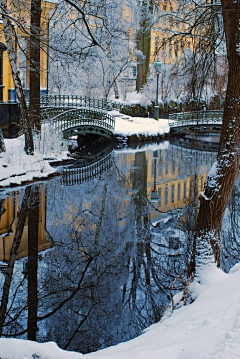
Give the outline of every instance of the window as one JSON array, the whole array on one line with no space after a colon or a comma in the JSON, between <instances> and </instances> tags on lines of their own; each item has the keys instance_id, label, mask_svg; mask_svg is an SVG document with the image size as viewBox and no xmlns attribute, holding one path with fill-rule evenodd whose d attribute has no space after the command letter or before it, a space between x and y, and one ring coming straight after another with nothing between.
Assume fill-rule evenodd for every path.
<instances>
[{"instance_id":1,"label":"window","mask_svg":"<svg viewBox=\"0 0 240 359\"><path fill-rule=\"evenodd\" d=\"M159 38L155 37L155 57L158 53L158 39Z\"/></svg>"},{"instance_id":2,"label":"window","mask_svg":"<svg viewBox=\"0 0 240 359\"><path fill-rule=\"evenodd\" d=\"M192 198L193 194L193 181L191 178L190 182L189 193L189 197Z\"/></svg>"},{"instance_id":3,"label":"window","mask_svg":"<svg viewBox=\"0 0 240 359\"><path fill-rule=\"evenodd\" d=\"M170 39L169 41L169 56L171 59L172 55L172 44Z\"/></svg>"},{"instance_id":4,"label":"window","mask_svg":"<svg viewBox=\"0 0 240 359\"><path fill-rule=\"evenodd\" d=\"M187 185L185 181L184 183L183 190L183 198L186 199L186 189Z\"/></svg>"},{"instance_id":5,"label":"window","mask_svg":"<svg viewBox=\"0 0 240 359\"><path fill-rule=\"evenodd\" d=\"M161 44L162 52L162 53L163 58L165 54L166 42L165 44L166 39L164 38L162 38L162 46Z\"/></svg>"},{"instance_id":6,"label":"window","mask_svg":"<svg viewBox=\"0 0 240 359\"><path fill-rule=\"evenodd\" d=\"M179 202L180 198L181 188L181 184L179 183L178 182L177 195L177 199Z\"/></svg>"},{"instance_id":7,"label":"window","mask_svg":"<svg viewBox=\"0 0 240 359\"><path fill-rule=\"evenodd\" d=\"M3 81L3 61L2 52L0 52L0 102L3 101L3 87L2 89Z\"/></svg>"},{"instance_id":8,"label":"window","mask_svg":"<svg viewBox=\"0 0 240 359\"><path fill-rule=\"evenodd\" d=\"M178 42L176 39L175 44L175 57L178 57Z\"/></svg>"},{"instance_id":9,"label":"window","mask_svg":"<svg viewBox=\"0 0 240 359\"><path fill-rule=\"evenodd\" d=\"M174 203L174 185L171 185L171 203Z\"/></svg>"},{"instance_id":10,"label":"window","mask_svg":"<svg viewBox=\"0 0 240 359\"><path fill-rule=\"evenodd\" d=\"M165 189L164 198L164 204L166 205L168 202L168 188L166 185Z\"/></svg>"},{"instance_id":11,"label":"window","mask_svg":"<svg viewBox=\"0 0 240 359\"><path fill-rule=\"evenodd\" d=\"M137 66L133 66L132 68L133 72L133 77L136 77L137 75Z\"/></svg>"},{"instance_id":12,"label":"window","mask_svg":"<svg viewBox=\"0 0 240 359\"><path fill-rule=\"evenodd\" d=\"M0 52L0 87L3 83L3 59L2 52Z\"/></svg>"}]
</instances>

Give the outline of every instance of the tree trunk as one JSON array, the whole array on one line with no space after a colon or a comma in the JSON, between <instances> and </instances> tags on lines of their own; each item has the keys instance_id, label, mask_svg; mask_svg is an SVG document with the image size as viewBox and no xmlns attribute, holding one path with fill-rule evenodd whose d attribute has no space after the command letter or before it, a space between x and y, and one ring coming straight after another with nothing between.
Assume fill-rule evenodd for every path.
<instances>
[{"instance_id":1,"label":"tree trunk","mask_svg":"<svg viewBox=\"0 0 240 359\"><path fill-rule=\"evenodd\" d=\"M137 69L136 90L140 91L147 82L147 78L149 67L150 54L151 34L151 30L150 25L151 15L153 11L153 6L152 1L148 1L144 0L141 6L141 14L140 29L137 35L137 49L142 52L143 56L142 58L138 57L137 61L138 61Z\"/></svg>"},{"instance_id":2,"label":"tree trunk","mask_svg":"<svg viewBox=\"0 0 240 359\"><path fill-rule=\"evenodd\" d=\"M33 140L26 103L20 78L20 74L19 70L15 61L15 53L13 36L12 31L12 25L8 17L2 14L3 20L3 28L7 47L8 55L10 63L12 75L19 104L22 122L23 129L25 137L25 150L27 154L34 154L34 145ZM2 8L7 15L7 0L2 0L1 2Z\"/></svg>"},{"instance_id":3,"label":"tree trunk","mask_svg":"<svg viewBox=\"0 0 240 359\"><path fill-rule=\"evenodd\" d=\"M36 132L40 133L41 129L40 99L40 39L41 17L41 0L31 0L31 18L30 33L31 33L30 40L30 102L29 107L31 126Z\"/></svg>"},{"instance_id":4,"label":"tree trunk","mask_svg":"<svg viewBox=\"0 0 240 359\"><path fill-rule=\"evenodd\" d=\"M198 273L199 268L202 264L201 259L203 252L210 259L212 253L219 266L219 249L222 221L225 210L228 204L234 183L239 173L240 158L239 154L240 142L240 85L240 56L239 52L240 36L239 22L240 14L240 3L232 0L222 0L222 8L224 24L224 28L226 37L229 68L228 83L224 108L223 121L215 171L211 170L206 181L204 194L200 198L200 207L197 221L197 225L194 246L196 250L196 257L192 256L189 273L194 272Z\"/></svg>"},{"instance_id":5,"label":"tree trunk","mask_svg":"<svg viewBox=\"0 0 240 359\"><path fill-rule=\"evenodd\" d=\"M3 152L7 151L6 150L5 146L4 139L1 127L0 130L0 153Z\"/></svg>"}]
</instances>

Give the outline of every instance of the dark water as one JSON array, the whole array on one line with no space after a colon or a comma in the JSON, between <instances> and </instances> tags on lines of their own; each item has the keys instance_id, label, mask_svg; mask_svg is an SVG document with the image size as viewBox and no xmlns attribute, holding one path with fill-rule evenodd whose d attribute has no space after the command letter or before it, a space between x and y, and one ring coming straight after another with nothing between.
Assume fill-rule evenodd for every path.
<instances>
[{"instance_id":1,"label":"dark water","mask_svg":"<svg viewBox=\"0 0 240 359\"><path fill-rule=\"evenodd\" d=\"M61 348L87 353L136 337L147 327L159 320L170 299L169 287L178 274L185 276L191 248L197 202L208 171L215 158L215 152L190 149L164 142L160 144L152 144L145 148L107 151L83 170L76 165L69 166L61 176L47 182L13 190L0 198L0 253L1 267L0 280L3 288L6 270L4 266L10 257L14 264L14 270L7 302L8 307L2 336L36 339L40 341L56 341ZM238 258L238 191L236 186L228 209L224 227L227 240L223 239L222 266L226 271ZM19 246L14 236L21 220L24 224ZM8 290L4 286L5 299Z\"/></svg>"}]
</instances>

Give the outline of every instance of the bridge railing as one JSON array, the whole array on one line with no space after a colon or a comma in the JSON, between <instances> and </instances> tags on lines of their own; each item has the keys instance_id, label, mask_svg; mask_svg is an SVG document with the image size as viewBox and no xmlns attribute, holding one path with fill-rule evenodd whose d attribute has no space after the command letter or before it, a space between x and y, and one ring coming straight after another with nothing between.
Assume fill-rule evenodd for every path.
<instances>
[{"instance_id":1,"label":"bridge railing","mask_svg":"<svg viewBox=\"0 0 240 359\"><path fill-rule=\"evenodd\" d=\"M57 116L61 114L67 110L69 109L66 107L43 107L45 108L41 108L41 117L43 121L45 121L43 120L49 121Z\"/></svg>"},{"instance_id":2,"label":"bridge railing","mask_svg":"<svg viewBox=\"0 0 240 359\"><path fill-rule=\"evenodd\" d=\"M80 125L91 125L103 128L113 133L115 128L115 118L109 114L105 111L98 110L86 108L80 108L78 109L72 109L59 114L53 118L50 122L52 126L56 129L63 131L72 127Z\"/></svg>"},{"instance_id":3,"label":"bridge railing","mask_svg":"<svg viewBox=\"0 0 240 359\"><path fill-rule=\"evenodd\" d=\"M109 100L103 99L93 98L89 98L84 96L70 95L47 95L41 97L41 101L40 103L41 107L86 107L107 110L119 109L121 105L117 103Z\"/></svg>"},{"instance_id":4,"label":"bridge railing","mask_svg":"<svg viewBox=\"0 0 240 359\"><path fill-rule=\"evenodd\" d=\"M93 179L102 175L108 171L111 168L113 161L111 153L104 157L94 163L77 168L63 168L61 172L61 177L60 179L62 184L69 186L84 183L82 182L87 182Z\"/></svg>"},{"instance_id":5,"label":"bridge railing","mask_svg":"<svg viewBox=\"0 0 240 359\"><path fill-rule=\"evenodd\" d=\"M198 125L205 124L209 125L214 124L218 124L222 123L222 121L223 111L209 111L205 110L207 111L200 111L186 112L169 114L169 118L168 122L170 127L184 126L193 125Z\"/></svg>"}]
</instances>

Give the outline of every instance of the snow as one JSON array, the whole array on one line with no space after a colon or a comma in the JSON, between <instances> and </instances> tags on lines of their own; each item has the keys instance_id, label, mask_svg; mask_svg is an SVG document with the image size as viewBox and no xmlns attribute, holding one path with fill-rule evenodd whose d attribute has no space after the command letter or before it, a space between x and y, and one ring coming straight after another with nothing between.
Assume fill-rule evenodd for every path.
<instances>
[{"instance_id":1,"label":"snow","mask_svg":"<svg viewBox=\"0 0 240 359\"><path fill-rule=\"evenodd\" d=\"M193 303L175 310L171 312L169 308L160 322L146 329L142 335L130 341L93 353L83 355L71 352L64 352L53 343L38 343L16 339L0 339L0 359L30 359L34 358L49 359L79 359L84 357L94 359L144 359L148 358L155 359L161 358L166 359L232 359L240 357L240 311L239 307L240 293L240 264L236 264L227 275L213 264L204 269L201 276L201 284L195 281L190 286L191 295L195 299Z\"/></svg>"},{"instance_id":2,"label":"snow","mask_svg":"<svg viewBox=\"0 0 240 359\"><path fill-rule=\"evenodd\" d=\"M134 134L138 135L149 136L155 136L164 134L169 132L168 120L164 119L159 119L157 122L154 118L149 118L133 117L121 114L117 111L110 111L109 113L114 116L116 121L115 124L115 134L123 136L130 136Z\"/></svg>"},{"instance_id":3,"label":"snow","mask_svg":"<svg viewBox=\"0 0 240 359\"><path fill-rule=\"evenodd\" d=\"M58 136L51 133L46 125L43 128L43 132L42 141L36 141L37 145L33 156L26 155L23 149L24 147L24 137L22 136L16 139L5 139L6 152L0 153L0 188L16 184L18 185L31 180L45 178L57 171L49 165L49 158L53 160L60 160L67 159L67 144L63 145L62 140L58 138ZM168 120L161 120L157 121L150 118L141 118L122 115L117 111L108 112L116 118L115 127L115 135L125 137L133 135L154 136L161 135L169 132Z\"/></svg>"},{"instance_id":4,"label":"snow","mask_svg":"<svg viewBox=\"0 0 240 359\"><path fill-rule=\"evenodd\" d=\"M40 151L36 150L34 156L27 155L24 151L24 137L22 136L15 139L5 139L6 152L0 153L0 187L3 187L15 184L20 184L27 181L30 181L37 178L45 178L52 174L57 170L50 166L49 161L43 158L46 158L46 154L42 154ZM58 153L58 159L65 158L67 157L67 151L62 153ZM48 154L52 158L57 159L54 152Z\"/></svg>"}]
</instances>

